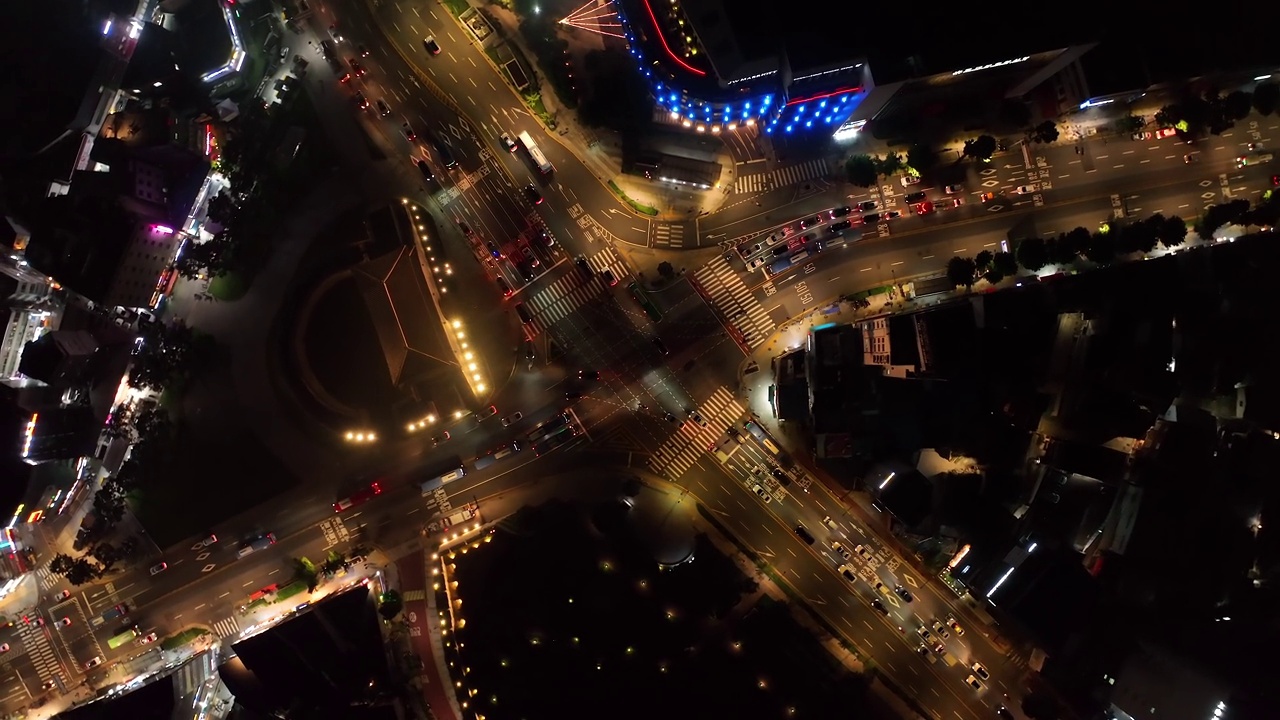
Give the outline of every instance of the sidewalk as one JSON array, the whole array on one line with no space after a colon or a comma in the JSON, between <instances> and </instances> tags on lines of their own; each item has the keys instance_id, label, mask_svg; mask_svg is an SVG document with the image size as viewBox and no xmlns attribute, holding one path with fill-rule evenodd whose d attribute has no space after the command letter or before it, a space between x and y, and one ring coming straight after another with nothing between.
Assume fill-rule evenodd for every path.
<instances>
[{"instance_id":1,"label":"sidewalk","mask_svg":"<svg viewBox=\"0 0 1280 720\"><path fill-rule=\"evenodd\" d=\"M436 607L427 569L429 556L423 549L394 560L401 586L399 590L405 606L398 621L407 624L411 643L421 664L415 678L436 720L460 720L463 715L453 690L453 683L444 664L445 657Z\"/></svg>"}]
</instances>

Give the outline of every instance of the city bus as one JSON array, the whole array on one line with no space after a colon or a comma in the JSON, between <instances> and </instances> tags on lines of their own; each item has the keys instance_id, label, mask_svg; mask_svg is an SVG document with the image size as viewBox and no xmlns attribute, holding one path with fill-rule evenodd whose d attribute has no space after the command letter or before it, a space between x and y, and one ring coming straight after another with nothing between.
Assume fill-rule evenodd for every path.
<instances>
[{"instance_id":1,"label":"city bus","mask_svg":"<svg viewBox=\"0 0 1280 720\"><path fill-rule=\"evenodd\" d=\"M635 301L641 306L652 321L656 323L661 321L663 317L662 313L658 309L639 286L637 282L633 282L628 285L628 290Z\"/></svg>"},{"instance_id":2,"label":"city bus","mask_svg":"<svg viewBox=\"0 0 1280 720\"><path fill-rule=\"evenodd\" d=\"M141 634L136 627L124 631L117 635L112 637L108 641L108 646L112 649L117 649L123 645L129 643Z\"/></svg>"},{"instance_id":3,"label":"city bus","mask_svg":"<svg viewBox=\"0 0 1280 720\"><path fill-rule=\"evenodd\" d=\"M554 167L542 152L530 135L526 132L521 131L518 135L519 141L541 173L547 175L554 171Z\"/></svg>"}]
</instances>

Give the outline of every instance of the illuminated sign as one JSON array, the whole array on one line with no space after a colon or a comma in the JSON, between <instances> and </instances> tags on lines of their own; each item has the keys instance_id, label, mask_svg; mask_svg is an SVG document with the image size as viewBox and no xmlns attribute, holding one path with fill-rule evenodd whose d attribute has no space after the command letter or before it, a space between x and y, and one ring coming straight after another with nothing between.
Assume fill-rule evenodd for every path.
<instances>
[{"instance_id":1,"label":"illuminated sign","mask_svg":"<svg viewBox=\"0 0 1280 720\"><path fill-rule=\"evenodd\" d=\"M38 412L32 416L25 430L21 456L25 458L29 456L38 417Z\"/></svg>"},{"instance_id":2,"label":"illuminated sign","mask_svg":"<svg viewBox=\"0 0 1280 720\"><path fill-rule=\"evenodd\" d=\"M152 231L160 234L169 235L173 234L174 230L170 227L164 225L154 224L151 227Z\"/></svg>"},{"instance_id":3,"label":"illuminated sign","mask_svg":"<svg viewBox=\"0 0 1280 720\"><path fill-rule=\"evenodd\" d=\"M234 18L233 13L228 7L224 6L222 10L233 45L233 49L231 57L225 65L202 76L202 80L207 83L213 82L229 74L240 70L245 59L246 55Z\"/></svg>"},{"instance_id":4,"label":"illuminated sign","mask_svg":"<svg viewBox=\"0 0 1280 720\"><path fill-rule=\"evenodd\" d=\"M1031 56L1023 56L1023 57L1006 60L998 62L973 67L955 71L951 74L954 76L1008 66L1029 60Z\"/></svg>"},{"instance_id":5,"label":"illuminated sign","mask_svg":"<svg viewBox=\"0 0 1280 720\"><path fill-rule=\"evenodd\" d=\"M971 547L968 543L961 548L948 564L948 568L955 568L969 552Z\"/></svg>"},{"instance_id":6,"label":"illuminated sign","mask_svg":"<svg viewBox=\"0 0 1280 720\"><path fill-rule=\"evenodd\" d=\"M689 65L675 55L669 46L666 40L661 26L653 12L648 0L645 0L645 7L654 26L660 42L667 53L674 61L687 70L699 76L705 76L705 72Z\"/></svg>"}]
</instances>

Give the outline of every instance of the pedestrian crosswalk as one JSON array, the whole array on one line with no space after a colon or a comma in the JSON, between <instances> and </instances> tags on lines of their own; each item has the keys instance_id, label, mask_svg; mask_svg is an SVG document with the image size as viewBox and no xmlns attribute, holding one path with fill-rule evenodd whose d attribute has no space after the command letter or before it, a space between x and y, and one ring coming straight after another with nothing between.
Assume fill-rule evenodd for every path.
<instances>
[{"instance_id":1,"label":"pedestrian crosswalk","mask_svg":"<svg viewBox=\"0 0 1280 720\"><path fill-rule=\"evenodd\" d=\"M649 463L653 470L674 480L683 475L698 458L708 451L708 447L745 413L745 408L737 402L729 391L723 386L716 389L708 399L696 409L707 424L706 428L688 419L651 457Z\"/></svg>"},{"instance_id":2,"label":"pedestrian crosswalk","mask_svg":"<svg viewBox=\"0 0 1280 720\"><path fill-rule=\"evenodd\" d=\"M526 303L531 312L534 326L540 331L544 331L573 312L579 307L602 294L608 288L602 274L607 268L618 282L622 282L628 274L626 267L610 248L606 248L586 259L593 271L592 278L584 278L581 272L575 269L561 277L550 285L530 296Z\"/></svg>"},{"instance_id":3,"label":"pedestrian crosswalk","mask_svg":"<svg viewBox=\"0 0 1280 720\"><path fill-rule=\"evenodd\" d=\"M663 223L655 225L653 233L655 247L667 247L678 248L683 247L683 242L684 226L679 224L670 224Z\"/></svg>"},{"instance_id":4,"label":"pedestrian crosswalk","mask_svg":"<svg viewBox=\"0 0 1280 720\"><path fill-rule=\"evenodd\" d=\"M722 255L716 257L694 273L695 284L710 301L729 324L734 327L750 347L754 347L766 340L776 324Z\"/></svg>"},{"instance_id":5,"label":"pedestrian crosswalk","mask_svg":"<svg viewBox=\"0 0 1280 720\"><path fill-rule=\"evenodd\" d=\"M741 176L737 180L735 184L735 190L740 193L749 192L761 192L797 184L809 180L827 177L829 170L826 160L819 158L795 165L775 169L767 172Z\"/></svg>"},{"instance_id":6,"label":"pedestrian crosswalk","mask_svg":"<svg viewBox=\"0 0 1280 720\"><path fill-rule=\"evenodd\" d=\"M235 636L239 634L241 630L235 617L233 616L215 622L213 626L215 631L220 638L225 638Z\"/></svg>"},{"instance_id":7,"label":"pedestrian crosswalk","mask_svg":"<svg viewBox=\"0 0 1280 720\"><path fill-rule=\"evenodd\" d=\"M42 594L54 588L62 582L63 578L50 570L48 565L43 565L37 569L36 573Z\"/></svg>"},{"instance_id":8,"label":"pedestrian crosswalk","mask_svg":"<svg viewBox=\"0 0 1280 720\"><path fill-rule=\"evenodd\" d=\"M42 683L46 682L61 674L62 670L48 639L45 635L42 628L33 624L17 623L23 648L31 659L32 665L36 668L37 674Z\"/></svg>"}]
</instances>

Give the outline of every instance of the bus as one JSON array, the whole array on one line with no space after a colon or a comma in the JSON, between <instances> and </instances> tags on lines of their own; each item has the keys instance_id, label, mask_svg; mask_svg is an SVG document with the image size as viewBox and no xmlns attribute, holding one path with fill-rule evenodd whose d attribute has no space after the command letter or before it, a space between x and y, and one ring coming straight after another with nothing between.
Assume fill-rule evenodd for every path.
<instances>
[{"instance_id":1,"label":"bus","mask_svg":"<svg viewBox=\"0 0 1280 720\"><path fill-rule=\"evenodd\" d=\"M633 282L628 285L628 290L635 301L641 306L652 321L656 323L661 321L663 317L662 313L658 309L639 286L637 282Z\"/></svg>"},{"instance_id":2,"label":"bus","mask_svg":"<svg viewBox=\"0 0 1280 720\"><path fill-rule=\"evenodd\" d=\"M528 442L535 444L566 427L570 421L565 412L557 415L535 428L528 436Z\"/></svg>"},{"instance_id":3,"label":"bus","mask_svg":"<svg viewBox=\"0 0 1280 720\"><path fill-rule=\"evenodd\" d=\"M518 135L518 139L527 152L534 163L538 167L539 171L546 175L554 171L554 167L542 152L530 135L526 132L521 131Z\"/></svg>"},{"instance_id":4,"label":"bus","mask_svg":"<svg viewBox=\"0 0 1280 720\"><path fill-rule=\"evenodd\" d=\"M476 458L474 462L474 469L478 471L483 469L496 462L504 459L519 452L521 447L518 441L513 440L511 443L501 446L495 450L481 457Z\"/></svg>"},{"instance_id":5,"label":"bus","mask_svg":"<svg viewBox=\"0 0 1280 720\"><path fill-rule=\"evenodd\" d=\"M119 634L112 637L108 640L108 645L112 650L117 649L123 645L132 641L140 635L139 630L135 627L124 631Z\"/></svg>"},{"instance_id":6,"label":"bus","mask_svg":"<svg viewBox=\"0 0 1280 720\"><path fill-rule=\"evenodd\" d=\"M421 492L422 496L428 496L445 484L462 478L466 473L465 469L461 464L454 468L449 470L441 474L430 478L420 484Z\"/></svg>"}]
</instances>

